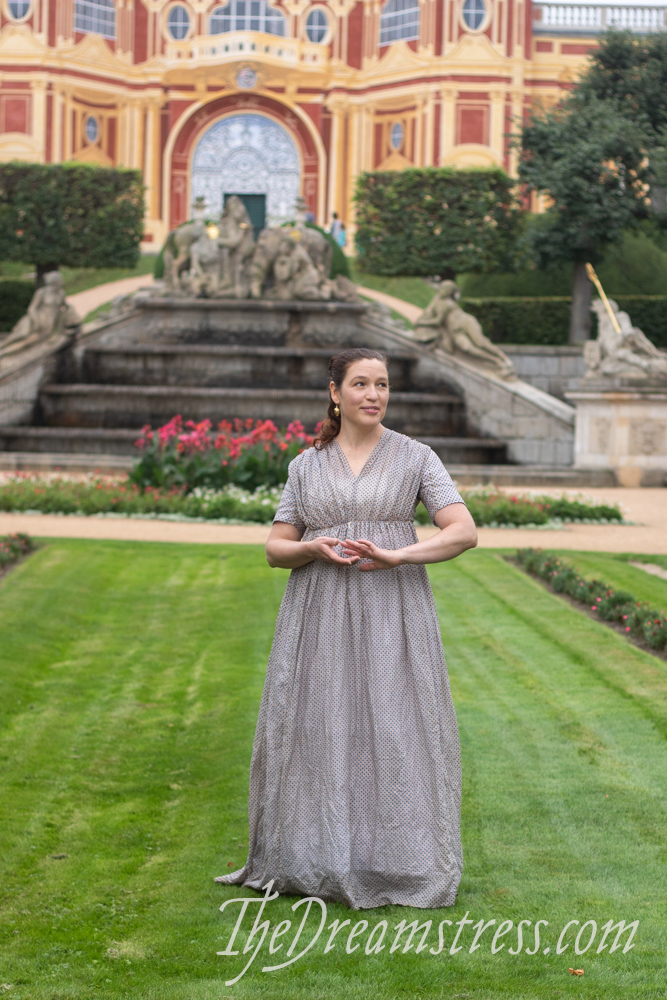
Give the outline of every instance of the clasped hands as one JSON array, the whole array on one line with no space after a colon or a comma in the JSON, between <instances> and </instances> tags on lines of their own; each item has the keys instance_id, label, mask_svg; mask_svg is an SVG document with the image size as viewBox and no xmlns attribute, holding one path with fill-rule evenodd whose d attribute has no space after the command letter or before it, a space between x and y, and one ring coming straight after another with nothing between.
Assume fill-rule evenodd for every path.
<instances>
[{"instance_id":1,"label":"clasped hands","mask_svg":"<svg viewBox=\"0 0 667 1000\"><path fill-rule=\"evenodd\" d=\"M310 547L314 557L330 563L348 566L359 564L361 559L370 560L359 565L359 571L393 568L401 564L400 550L392 550L380 548L367 539L343 540L332 537L322 536L313 539L307 543ZM334 549L341 545L345 554L342 558Z\"/></svg>"}]
</instances>

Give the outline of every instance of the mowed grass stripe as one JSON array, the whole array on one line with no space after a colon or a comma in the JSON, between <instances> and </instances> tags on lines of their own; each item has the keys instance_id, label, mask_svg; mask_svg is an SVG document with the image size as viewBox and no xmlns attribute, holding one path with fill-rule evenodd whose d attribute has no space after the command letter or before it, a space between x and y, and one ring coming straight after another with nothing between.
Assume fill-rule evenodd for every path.
<instances>
[{"instance_id":1,"label":"mowed grass stripe","mask_svg":"<svg viewBox=\"0 0 667 1000\"><path fill-rule=\"evenodd\" d=\"M494 802L497 783L505 783L514 796L501 798L510 815L490 810L489 822L496 825L498 842L505 849L503 830L527 834L525 862L556 874L556 890L584 903L615 858L613 854L623 840L642 846L614 876L619 888L628 879L631 893L636 890L636 877L654 862L665 821L664 782L666 756L663 738L638 704L631 711L612 686L600 681L599 669L587 670L567 657L557 639L536 637L523 627L524 612L513 612L530 604L533 582L491 556L477 554L456 564L456 603L448 602L447 567L434 574L435 591L441 608L445 646L454 641L453 688L462 734L469 746L468 761L478 758L480 744L486 749L481 772L487 782L473 798L477 802ZM551 616L550 631L567 635L582 623L580 615L546 595ZM612 811L618 842L612 844L598 810ZM651 659L633 648L634 670L652 666ZM602 660L627 650L623 640L611 635L616 650L608 651ZM583 618L583 623L596 639L603 628ZM638 812L633 805L639 790L647 799ZM496 874L506 856L502 850L491 866ZM529 806L530 824L519 823ZM479 730L494 722L495 733ZM479 739L494 734L495 741Z\"/></svg>"},{"instance_id":2,"label":"mowed grass stripe","mask_svg":"<svg viewBox=\"0 0 667 1000\"><path fill-rule=\"evenodd\" d=\"M431 569L462 740L464 779L463 824L465 871L457 906L433 912L391 907L358 913L330 904L330 919L409 920L476 919L548 919L548 955L490 955L488 944L453 956L386 952L370 957L339 948L324 956L321 945L283 973L262 974L262 959L231 989L223 983L243 967L238 959L216 959L236 918L217 913L222 900L254 892L212 884L213 876L240 866L246 858L248 769L265 668L286 572L269 570L260 548L56 541L23 563L0 586L1 667L3 684L0 764L2 906L0 978L23 1000L81 1000L89 997L212 1000L224 997L350 998L445 997L466 994L475 1000L564 996L654 998L664 994L664 812L667 754L664 737L666 678L665 666L567 605L495 554L478 550ZM555 939L568 919L640 919L636 947L628 953L555 956ZM272 903L272 926L293 915L289 896ZM586 976L575 982L566 969L573 964L586 966Z\"/></svg>"}]
</instances>

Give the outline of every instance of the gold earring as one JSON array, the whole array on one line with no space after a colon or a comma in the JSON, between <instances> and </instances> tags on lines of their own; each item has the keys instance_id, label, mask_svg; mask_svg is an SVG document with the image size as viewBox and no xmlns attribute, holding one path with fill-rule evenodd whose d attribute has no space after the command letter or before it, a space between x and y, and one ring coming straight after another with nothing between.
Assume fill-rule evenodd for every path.
<instances>
[{"instance_id":1,"label":"gold earring","mask_svg":"<svg viewBox=\"0 0 667 1000\"><path fill-rule=\"evenodd\" d=\"M341 416L340 415L340 410L338 405L336 404L334 407L334 415L337 417Z\"/></svg>"}]
</instances>

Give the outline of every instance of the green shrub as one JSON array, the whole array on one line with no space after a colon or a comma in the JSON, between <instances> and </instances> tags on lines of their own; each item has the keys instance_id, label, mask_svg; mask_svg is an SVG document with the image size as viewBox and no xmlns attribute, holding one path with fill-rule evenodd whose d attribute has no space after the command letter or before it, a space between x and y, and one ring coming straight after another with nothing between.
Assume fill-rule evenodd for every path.
<instances>
[{"instance_id":1,"label":"green shrub","mask_svg":"<svg viewBox=\"0 0 667 1000\"><path fill-rule=\"evenodd\" d=\"M629 636L644 641L651 649L662 651L667 649L667 619L663 613L652 609L646 602L639 602L629 593L615 590L600 580L587 580L579 575L575 568L559 558L539 549L529 548L516 550L517 562L528 572L548 582L556 592L566 594L576 601L589 608L599 619L619 624Z\"/></svg>"},{"instance_id":2,"label":"green shrub","mask_svg":"<svg viewBox=\"0 0 667 1000\"><path fill-rule=\"evenodd\" d=\"M0 332L9 332L16 323L26 312L35 290L34 282L15 279L0 280Z\"/></svg>"},{"instance_id":3,"label":"green shrub","mask_svg":"<svg viewBox=\"0 0 667 1000\"><path fill-rule=\"evenodd\" d=\"M469 271L509 270L514 266L517 238L521 226L520 211L514 195L515 183L500 169L409 168L401 171L379 171L362 173L358 178L355 196L357 229L355 238L361 267L368 272L387 275L421 275L448 278Z\"/></svg>"},{"instance_id":4,"label":"green shrub","mask_svg":"<svg viewBox=\"0 0 667 1000\"><path fill-rule=\"evenodd\" d=\"M571 297L533 298L514 298L461 299L461 304L464 309L474 315L479 320L486 335L497 343L559 345L568 343Z\"/></svg>"},{"instance_id":5,"label":"green shrub","mask_svg":"<svg viewBox=\"0 0 667 1000\"><path fill-rule=\"evenodd\" d=\"M480 299L462 298L461 304L464 309L477 317L486 335L496 343L558 345L568 344L570 297L501 297ZM656 296L629 295L614 297L621 310L628 312L634 325L638 327L659 347L667 348L667 295ZM592 318L591 335L594 339L597 335L597 318L594 314Z\"/></svg>"}]
</instances>

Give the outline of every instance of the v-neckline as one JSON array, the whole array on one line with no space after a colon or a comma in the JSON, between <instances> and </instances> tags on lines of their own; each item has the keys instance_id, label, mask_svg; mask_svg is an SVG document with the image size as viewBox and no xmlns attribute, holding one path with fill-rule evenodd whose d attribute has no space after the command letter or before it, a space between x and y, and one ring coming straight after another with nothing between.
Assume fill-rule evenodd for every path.
<instances>
[{"instance_id":1,"label":"v-neckline","mask_svg":"<svg viewBox=\"0 0 667 1000\"><path fill-rule=\"evenodd\" d=\"M354 475L346 455L345 454L336 437L333 439L352 477L353 482L357 482L365 470L376 453L381 443L388 433L389 428L384 428L383 431L374 448L369 455L366 461L357 476Z\"/></svg>"}]
</instances>

